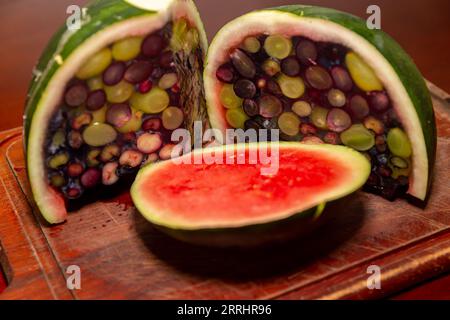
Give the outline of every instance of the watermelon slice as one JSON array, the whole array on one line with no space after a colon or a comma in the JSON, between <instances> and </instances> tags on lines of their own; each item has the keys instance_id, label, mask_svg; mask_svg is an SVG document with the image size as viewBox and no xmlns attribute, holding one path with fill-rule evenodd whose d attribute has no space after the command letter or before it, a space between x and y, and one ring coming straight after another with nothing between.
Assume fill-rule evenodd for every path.
<instances>
[{"instance_id":1,"label":"watermelon slice","mask_svg":"<svg viewBox=\"0 0 450 320\"><path fill-rule=\"evenodd\" d=\"M426 200L430 189L436 149L436 128L431 99L423 78L411 59L394 40L382 31L367 29L365 21L351 15L331 9L316 7L294 5L253 12L240 17L229 23L219 31L210 46L204 76L207 104L211 125L225 134L226 128L259 129L280 129L282 140L318 143L344 144L364 153L372 159L373 171L365 189L392 200L407 193L421 200Z\"/></svg>"},{"instance_id":2,"label":"watermelon slice","mask_svg":"<svg viewBox=\"0 0 450 320\"><path fill-rule=\"evenodd\" d=\"M323 210L325 203L347 196L362 187L369 176L371 167L369 161L361 154L345 146L322 145L311 145L284 142L279 144L240 144L197 150L180 158L147 166L139 173L131 189L132 198L137 208L149 221L168 234L181 240L196 244L215 246L252 246L289 238L312 230ZM263 172L270 167L276 169L272 172Z\"/></svg>"},{"instance_id":3,"label":"watermelon slice","mask_svg":"<svg viewBox=\"0 0 450 320\"><path fill-rule=\"evenodd\" d=\"M83 19L80 30L71 31L65 26L52 38L35 69L28 96L24 118L24 134L28 174L34 198L42 214L50 224L64 222L67 214L66 203L79 200L96 192L107 193L115 186L135 175L142 164L166 157L173 146L170 140L171 132L180 126L192 130L194 121L206 121L206 109L204 105L202 77L201 73L207 42L203 26L195 6L191 0L105 0L92 2L87 8L87 16Z\"/></svg>"}]
</instances>

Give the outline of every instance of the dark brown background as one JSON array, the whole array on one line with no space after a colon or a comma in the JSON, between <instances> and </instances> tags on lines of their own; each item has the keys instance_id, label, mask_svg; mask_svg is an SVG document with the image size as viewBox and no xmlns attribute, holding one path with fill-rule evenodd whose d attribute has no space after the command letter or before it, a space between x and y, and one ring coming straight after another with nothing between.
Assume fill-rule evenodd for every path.
<instances>
[{"instance_id":1,"label":"dark brown background","mask_svg":"<svg viewBox=\"0 0 450 320\"><path fill-rule=\"evenodd\" d=\"M77 0L18 0L12 1L0 0L0 94L1 98L0 111L0 131L21 125L23 106L32 68L53 32L63 23L66 17L66 9L69 4L83 4L87 1ZM407 0L385 1L347 0L343 1L323 0L321 1L308 1L308 4L332 7L349 12L362 17L366 17L366 7L371 4L378 4L382 10L382 28L396 39L414 59L426 78L445 90L450 92L450 60L449 56L450 42L450 0L435 0L421 1ZM198 5L210 39L224 23L240 15L253 9L300 2L293 0L196 0ZM450 285L450 276L432 282L400 296L406 298L439 298L450 299L448 289Z\"/></svg>"}]
</instances>

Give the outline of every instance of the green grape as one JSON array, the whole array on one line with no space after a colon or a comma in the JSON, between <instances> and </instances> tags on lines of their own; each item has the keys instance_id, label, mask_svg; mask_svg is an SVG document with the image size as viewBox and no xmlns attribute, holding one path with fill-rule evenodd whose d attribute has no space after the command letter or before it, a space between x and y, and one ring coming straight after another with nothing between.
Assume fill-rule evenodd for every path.
<instances>
[{"instance_id":1,"label":"green grape","mask_svg":"<svg viewBox=\"0 0 450 320\"><path fill-rule=\"evenodd\" d=\"M361 124L356 124L351 127L347 130L341 133L340 137L343 144L359 151L367 151L374 147L375 143L375 138L374 134L367 129Z\"/></svg>"},{"instance_id":2,"label":"green grape","mask_svg":"<svg viewBox=\"0 0 450 320\"><path fill-rule=\"evenodd\" d=\"M233 108L235 109L231 109L227 110L226 115L226 119L229 125L234 128L237 129L244 129L245 125L245 122L249 119L247 115L245 113L242 108Z\"/></svg>"},{"instance_id":3,"label":"green grape","mask_svg":"<svg viewBox=\"0 0 450 320\"><path fill-rule=\"evenodd\" d=\"M170 98L167 92L158 87L153 87L152 90L147 93L143 94L135 92L130 99L130 103L132 107L145 113L150 114L157 114L163 111L168 107L170 102Z\"/></svg>"},{"instance_id":4,"label":"green grape","mask_svg":"<svg viewBox=\"0 0 450 320\"><path fill-rule=\"evenodd\" d=\"M112 60L112 54L110 48L105 48L90 57L78 71L76 74L77 78L85 80L99 75L111 64Z\"/></svg>"},{"instance_id":5,"label":"green grape","mask_svg":"<svg viewBox=\"0 0 450 320\"><path fill-rule=\"evenodd\" d=\"M241 106L243 102L243 99L239 98L235 93L233 87L233 85L227 84L225 84L222 88L220 94L220 100L222 104L225 108L230 109L237 108Z\"/></svg>"},{"instance_id":6,"label":"green grape","mask_svg":"<svg viewBox=\"0 0 450 320\"><path fill-rule=\"evenodd\" d=\"M412 147L409 139L406 133L402 129L398 128L394 128L389 131L387 138L387 143L390 151L395 155L402 158L409 158L412 154Z\"/></svg>"},{"instance_id":7,"label":"green grape","mask_svg":"<svg viewBox=\"0 0 450 320\"><path fill-rule=\"evenodd\" d=\"M265 41L264 48L268 55L274 58L281 59L279 60L284 59L289 56L292 51L292 49L293 45L291 40L279 35L270 35Z\"/></svg>"},{"instance_id":8,"label":"green grape","mask_svg":"<svg viewBox=\"0 0 450 320\"><path fill-rule=\"evenodd\" d=\"M141 46L143 39L142 37L131 37L116 42L112 47L112 55L115 60L120 61L128 61L133 59L137 57L141 50Z\"/></svg>"},{"instance_id":9,"label":"green grape","mask_svg":"<svg viewBox=\"0 0 450 320\"><path fill-rule=\"evenodd\" d=\"M106 94L108 102L113 103L122 103L127 101L132 95L134 91L134 86L129 83L125 81L120 81L117 85L111 86L105 86L104 90Z\"/></svg>"},{"instance_id":10,"label":"green grape","mask_svg":"<svg viewBox=\"0 0 450 320\"><path fill-rule=\"evenodd\" d=\"M83 132L83 139L87 144L91 146L96 147L104 146L115 141L117 137L117 133L115 129L111 126L107 124L101 123L95 123L87 127Z\"/></svg>"},{"instance_id":11,"label":"green grape","mask_svg":"<svg viewBox=\"0 0 450 320\"><path fill-rule=\"evenodd\" d=\"M285 134L289 136L295 136L299 133L300 129L300 120L296 114L292 112L284 112L286 113L281 114L278 120L278 125L281 131Z\"/></svg>"},{"instance_id":12,"label":"green grape","mask_svg":"<svg viewBox=\"0 0 450 320\"><path fill-rule=\"evenodd\" d=\"M278 78L278 83L282 91L283 95L289 98L293 99L297 99L301 97L304 93L305 91L305 86L303 80L299 77L290 77L283 74L281 74Z\"/></svg>"}]
</instances>

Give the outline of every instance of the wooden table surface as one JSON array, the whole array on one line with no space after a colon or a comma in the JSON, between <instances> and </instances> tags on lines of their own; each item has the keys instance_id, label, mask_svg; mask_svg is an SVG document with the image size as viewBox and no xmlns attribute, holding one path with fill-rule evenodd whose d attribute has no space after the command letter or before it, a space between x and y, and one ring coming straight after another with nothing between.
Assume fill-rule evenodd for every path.
<instances>
[{"instance_id":1,"label":"wooden table surface","mask_svg":"<svg viewBox=\"0 0 450 320\"><path fill-rule=\"evenodd\" d=\"M79 0L18 0L12 1L0 0L0 95L2 99L0 106L0 131L21 125L23 106L32 68L51 35L66 19L66 9L69 4L83 4L87 1ZM450 61L448 57L450 49L450 0L432 0L426 1L407 0L387 1L375 1L382 9L382 28L396 39L411 55L426 78L448 92L450 91ZM252 9L299 2L294 0L229 0L225 1L215 0L197 0L210 39L225 22ZM450 275L429 282L392 297L396 299L450 299ZM374 1L358 0L337 1L329 0L309 0L308 4L332 7L350 12L362 17L366 16L366 8Z\"/></svg>"}]
</instances>

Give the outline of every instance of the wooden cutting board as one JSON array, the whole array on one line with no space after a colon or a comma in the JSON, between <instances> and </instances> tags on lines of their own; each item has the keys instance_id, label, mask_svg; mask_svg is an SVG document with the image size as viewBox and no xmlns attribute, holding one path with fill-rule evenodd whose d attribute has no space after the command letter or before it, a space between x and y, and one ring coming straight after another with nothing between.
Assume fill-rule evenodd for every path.
<instances>
[{"instance_id":1,"label":"wooden cutting board","mask_svg":"<svg viewBox=\"0 0 450 320\"><path fill-rule=\"evenodd\" d=\"M330 299L383 297L450 270L450 116L449 96L430 84L439 125L438 156L435 179L431 198L425 210L401 200L391 203L377 197L361 192L327 209L328 221L312 236L277 247L249 251L208 249L190 246L173 240L158 232L137 213L130 203L129 195L125 194L113 200L95 203L69 215L68 223L51 227L44 222L32 204L24 163L20 128L0 133L0 261L10 286L0 295L2 299L271 299ZM69 290L66 284L67 268L73 265L79 266L81 271L81 290ZM379 265L381 272L381 290L367 289L368 266Z\"/></svg>"}]
</instances>

